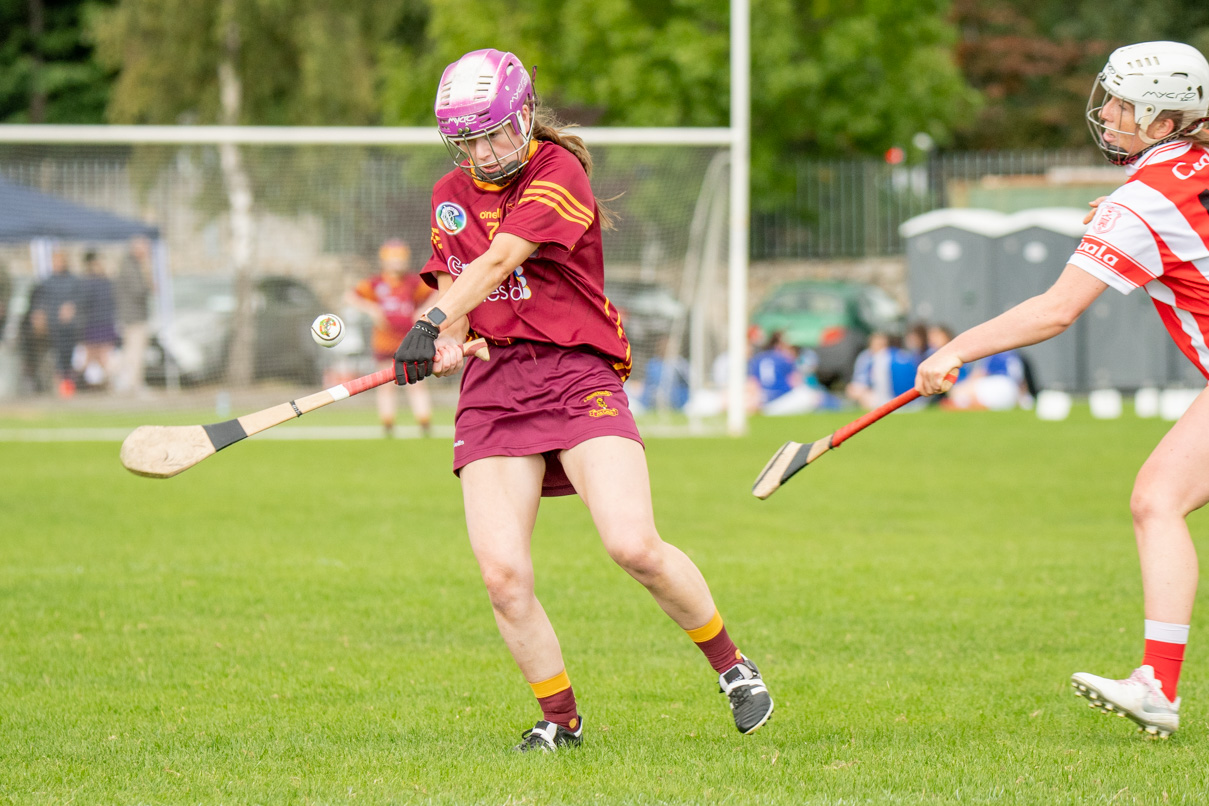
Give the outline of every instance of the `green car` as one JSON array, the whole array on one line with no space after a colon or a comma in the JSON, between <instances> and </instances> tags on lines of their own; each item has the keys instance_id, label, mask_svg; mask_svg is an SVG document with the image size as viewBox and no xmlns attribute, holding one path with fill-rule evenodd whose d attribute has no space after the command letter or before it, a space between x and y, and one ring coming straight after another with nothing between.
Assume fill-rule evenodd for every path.
<instances>
[{"instance_id":1,"label":"green car","mask_svg":"<svg viewBox=\"0 0 1209 806\"><path fill-rule=\"evenodd\" d=\"M904 328L903 308L895 299L878 287L866 284L838 281L794 281L775 287L751 315L751 322L759 327L767 337L779 330L787 343L815 351L818 358L817 376L820 383L830 386L850 380L855 359L866 346L869 335L876 330L900 335Z\"/></svg>"}]
</instances>

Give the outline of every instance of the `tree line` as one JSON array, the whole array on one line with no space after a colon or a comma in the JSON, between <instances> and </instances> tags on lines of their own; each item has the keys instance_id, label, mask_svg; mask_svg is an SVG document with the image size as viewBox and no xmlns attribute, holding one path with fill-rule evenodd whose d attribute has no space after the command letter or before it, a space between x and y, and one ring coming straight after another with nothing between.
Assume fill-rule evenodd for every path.
<instances>
[{"instance_id":1,"label":"tree line","mask_svg":"<svg viewBox=\"0 0 1209 806\"><path fill-rule=\"evenodd\" d=\"M467 50L482 47L510 48L536 69L539 96L564 119L586 125L665 126L726 126L728 119L729 2L718 0L465 0L115 0L0 0L0 122L312 125L429 125L435 84L443 66ZM765 191L776 193L780 166L803 156L876 156L897 145L918 160L918 144L957 149L1056 147L1086 143L1081 119L1092 78L1112 48L1131 41L1169 37L1209 50L1209 4L1201 0L789 0L757 0L752 3L753 177ZM224 80L239 88L237 107L223 104Z\"/></svg>"}]
</instances>

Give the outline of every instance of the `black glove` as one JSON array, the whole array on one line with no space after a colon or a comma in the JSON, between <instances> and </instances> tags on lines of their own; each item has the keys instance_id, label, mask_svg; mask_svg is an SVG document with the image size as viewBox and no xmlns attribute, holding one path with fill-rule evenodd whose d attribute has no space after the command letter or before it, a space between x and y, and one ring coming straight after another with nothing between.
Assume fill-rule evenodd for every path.
<instances>
[{"instance_id":1,"label":"black glove","mask_svg":"<svg viewBox=\"0 0 1209 806\"><path fill-rule=\"evenodd\" d=\"M432 374L435 355L435 341L440 333L438 327L424 320L418 320L402 341L394 355L396 381L397 385L413 384Z\"/></svg>"}]
</instances>

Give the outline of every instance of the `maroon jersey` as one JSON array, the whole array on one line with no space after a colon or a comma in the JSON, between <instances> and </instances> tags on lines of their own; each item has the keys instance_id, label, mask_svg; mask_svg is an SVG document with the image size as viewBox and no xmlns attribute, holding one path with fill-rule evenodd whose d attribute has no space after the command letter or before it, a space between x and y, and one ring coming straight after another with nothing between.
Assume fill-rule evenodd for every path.
<instances>
[{"instance_id":1,"label":"maroon jersey","mask_svg":"<svg viewBox=\"0 0 1209 806\"><path fill-rule=\"evenodd\" d=\"M475 180L456 168L435 184L432 199L432 255L422 270L427 283L436 286L434 272L448 272L456 277L468 263L486 252L495 235L507 232L541 246L468 316L474 332L500 344L517 339L548 343L564 347L585 346L607 357L623 380L631 369L630 347L616 309L605 296L602 240L595 199L584 169L575 156L555 143L534 141L530 160L516 180L503 188Z\"/></svg>"},{"instance_id":2,"label":"maroon jersey","mask_svg":"<svg viewBox=\"0 0 1209 806\"><path fill-rule=\"evenodd\" d=\"M406 274L395 279L382 273L361 281L354 289L355 294L380 306L386 322L386 327L375 326L372 335L372 347L375 354L382 356L392 356L402 339L413 326L416 308L433 293L415 274Z\"/></svg>"}]
</instances>

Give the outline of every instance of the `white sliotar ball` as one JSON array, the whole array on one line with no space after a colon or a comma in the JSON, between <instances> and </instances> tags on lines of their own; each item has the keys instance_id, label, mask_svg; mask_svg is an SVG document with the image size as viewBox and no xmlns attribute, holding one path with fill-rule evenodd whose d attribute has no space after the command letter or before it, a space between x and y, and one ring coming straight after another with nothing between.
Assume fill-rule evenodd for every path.
<instances>
[{"instance_id":1,"label":"white sliotar ball","mask_svg":"<svg viewBox=\"0 0 1209 806\"><path fill-rule=\"evenodd\" d=\"M311 325L311 334L314 341L321 346L329 348L337 345L343 340L345 333L344 323L337 315L326 313L317 317Z\"/></svg>"}]
</instances>

